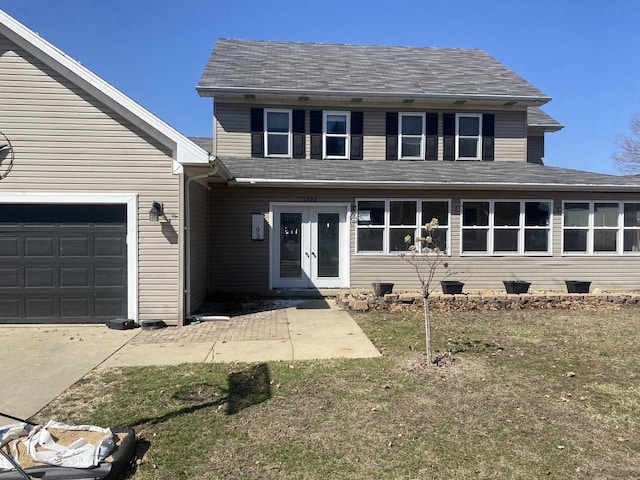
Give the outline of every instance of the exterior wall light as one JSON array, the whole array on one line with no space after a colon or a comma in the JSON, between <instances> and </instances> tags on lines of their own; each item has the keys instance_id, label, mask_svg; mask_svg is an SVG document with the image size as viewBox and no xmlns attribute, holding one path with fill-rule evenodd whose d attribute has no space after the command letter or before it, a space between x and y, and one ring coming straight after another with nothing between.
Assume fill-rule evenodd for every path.
<instances>
[{"instance_id":1,"label":"exterior wall light","mask_svg":"<svg viewBox=\"0 0 640 480\"><path fill-rule=\"evenodd\" d=\"M160 218L167 220L166 216L163 209L163 204L158 202L154 201L151 208L149 212L149 222L158 222Z\"/></svg>"}]
</instances>

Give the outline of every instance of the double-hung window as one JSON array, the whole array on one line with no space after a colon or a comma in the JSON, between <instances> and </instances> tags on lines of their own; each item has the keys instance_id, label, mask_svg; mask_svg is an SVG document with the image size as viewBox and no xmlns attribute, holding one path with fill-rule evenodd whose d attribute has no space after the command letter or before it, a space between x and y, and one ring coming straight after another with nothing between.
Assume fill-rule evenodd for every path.
<instances>
[{"instance_id":1,"label":"double-hung window","mask_svg":"<svg viewBox=\"0 0 640 480\"><path fill-rule=\"evenodd\" d=\"M350 112L341 112L323 111L323 138L324 158L345 159L349 158L349 151L350 147L349 143L350 127Z\"/></svg>"},{"instance_id":2,"label":"double-hung window","mask_svg":"<svg viewBox=\"0 0 640 480\"><path fill-rule=\"evenodd\" d=\"M265 140L265 151L267 157L291 157L292 132L292 121L291 110L273 109L264 109Z\"/></svg>"},{"instance_id":3,"label":"double-hung window","mask_svg":"<svg viewBox=\"0 0 640 480\"><path fill-rule=\"evenodd\" d=\"M465 160L480 160L482 154L481 150L482 142L482 114L456 114L456 159Z\"/></svg>"},{"instance_id":4,"label":"double-hung window","mask_svg":"<svg viewBox=\"0 0 640 480\"><path fill-rule=\"evenodd\" d=\"M399 126L398 147L400 154L400 159L417 160L424 159L425 137L425 113L399 113Z\"/></svg>"},{"instance_id":5,"label":"double-hung window","mask_svg":"<svg viewBox=\"0 0 640 480\"><path fill-rule=\"evenodd\" d=\"M563 203L563 254L631 254L640 252L640 203L632 202L581 201L577 202L570 201Z\"/></svg>"},{"instance_id":6,"label":"double-hung window","mask_svg":"<svg viewBox=\"0 0 640 480\"><path fill-rule=\"evenodd\" d=\"M406 251L411 244L416 244L419 249L427 246L432 247L437 247L444 252L448 252L449 227L450 223L449 214L449 200L411 200L397 199L389 200L368 199L357 201L357 253L368 253L389 254ZM434 218L438 218L439 227L431 236L435 239L431 245L422 245L418 239L427 237L423 226ZM410 237L410 243L405 242L406 237Z\"/></svg>"},{"instance_id":7,"label":"double-hung window","mask_svg":"<svg viewBox=\"0 0 640 480\"><path fill-rule=\"evenodd\" d=\"M551 254L551 201L523 201L462 201L462 254L492 254L496 255L523 254Z\"/></svg>"},{"instance_id":8,"label":"double-hung window","mask_svg":"<svg viewBox=\"0 0 640 480\"><path fill-rule=\"evenodd\" d=\"M626 253L640 253L640 203L624 203L623 213L624 217L623 250Z\"/></svg>"}]
</instances>

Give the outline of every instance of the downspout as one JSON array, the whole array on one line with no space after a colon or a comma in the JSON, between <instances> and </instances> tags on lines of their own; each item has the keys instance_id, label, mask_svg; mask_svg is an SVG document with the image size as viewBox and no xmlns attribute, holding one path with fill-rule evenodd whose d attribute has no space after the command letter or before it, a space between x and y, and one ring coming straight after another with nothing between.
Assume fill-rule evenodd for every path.
<instances>
[{"instance_id":1,"label":"downspout","mask_svg":"<svg viewBox=\"0 0 640 480\"><path fill-rule=\"evenodd\" d=\"M190 234L191 230L190 201L190 185L192 181L215 176L218 172L219 165L214 162L212 170L204 174L196 175L188 178L185 185L185 268L185 317L188 318L191 314L191 266L190 261L191 255Z\"/></svg>"}]
</instances>

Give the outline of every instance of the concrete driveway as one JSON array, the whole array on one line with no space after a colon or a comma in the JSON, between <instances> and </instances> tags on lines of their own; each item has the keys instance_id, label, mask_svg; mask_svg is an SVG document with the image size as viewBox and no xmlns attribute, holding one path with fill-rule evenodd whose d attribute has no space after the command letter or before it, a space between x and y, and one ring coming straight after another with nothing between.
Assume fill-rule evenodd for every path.
<instances>
[{"instance_id":1,"label":"concrete driveway","mask_svg":"<svg viewBox=\"0 0 640 480\"><path fill-rule=\"evenodd\" d=\"M336 306L333 300L300 300L300 301L234 317L228 321L214 321L181 327L172 327L156 330L112 330L103 325L50 325L0 326L0 412L21 418L32 416L93 369L127 366L166 365L199 362L251 362L307 360L337 358L369 358L381 356L379 352L347 312ZM11 423L0 417L0 425Z\"/></svg>"},{"instance_id":2,"label":"concrete driveway","mask_svg":"<svg viewBox=\"0 0 640 480\"><path fill-rule=\"evenodd\" d=\"M137 334L139 330L112 330L103 325L36 325L12 326L0 326L0 413L5 413L21 418L28 418L36 413L82 377L115 353L133 337ZM13 423L0 418L0 425Z\"/></svg>"}]
</instances>

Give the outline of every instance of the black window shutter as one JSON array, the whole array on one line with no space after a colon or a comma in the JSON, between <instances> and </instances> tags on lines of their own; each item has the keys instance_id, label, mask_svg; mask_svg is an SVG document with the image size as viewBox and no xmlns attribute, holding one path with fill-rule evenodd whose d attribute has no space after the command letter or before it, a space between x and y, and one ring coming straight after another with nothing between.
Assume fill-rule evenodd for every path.
<instances>
[{"instance_id":1,"label":"black window shutter","mask_svg":"<svg viewBox=\"0 0 640 480\"><path fill-rule=\"evenodd\" d=\"M311 110L310 113L310 158L315 159L322 159L322 111L315 111Z\"/></svg>"},{"instance_id":2,"label":"black window shutter","mask_svg":"<svg viewBox=\"0 0 640 480\"><path fill-rule=\"evenodd\" d=\"M264 112L262 108L251 108L251 157L264 157Z\"/></svg>"},{"instance_id":3,"label":"black window shutter","mask_svg":"<svg viewBox=\"0 0 640 480\"><path fill-rule=\"evenodd\" d=\"M386 112L386 160L398 160L398 112Z\"/></svg>"},{"instance_id":4,"label":"black window shutter","mask_svg":"<svg viewBox=\"0 0 640 480\"><path fill-rule=\"evenodd\" d=\"M305 110L293 110L292 115L293 150L293 158L305 158Z\"/></svg>"},{"instance_id":5,"label":"black window shutter","mask_svg":"<svg viewBox=\"0 0 640 480\"><path fill-rule=\"evenodd\" d=\"M363 160L363 112L351 112L351 123L350 154L350 160Z\"/></svg>"},{"instance_id":6,"label":"black window shutter","mask_svg":"<svg viewBox=\"0 0 640 480\"><path fill-rule=\"evenodd\" d=\"M482 161L494 161L494 118L495 118L493 114L483 114L482 131Z\"/></svg>"},{"instance_id":7,"label":"black window shutter","mask_svg":"<svg viewBox=\"0 0 640 480\"><path fill-rule=\"evenodd\" d=\"M438 154L438 113L426 113L426 143L425 160L437 160Z\"/></svg>"},{"instance_id":8,"label":"black window shutter","mask_svg":"<svg viewBox=\"0 0 640 480\"><path fill-rule=\"evenodd\" d=\"M455 160L455 114L451 113L444 113L443 116L443 160Z\"/></svg>"}]
</instances>

